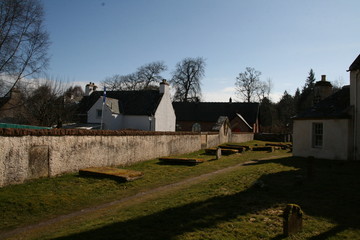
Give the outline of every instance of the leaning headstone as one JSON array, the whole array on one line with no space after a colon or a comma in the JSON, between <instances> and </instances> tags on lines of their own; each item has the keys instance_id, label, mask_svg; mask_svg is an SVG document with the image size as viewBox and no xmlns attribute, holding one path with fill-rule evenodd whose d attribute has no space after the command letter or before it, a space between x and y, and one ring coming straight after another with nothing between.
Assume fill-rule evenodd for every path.
<instances>
[{"instance_id":1,"label":"leaning headstone","mask_svg":"<svg viewBox=\"0 0 360 240\"><path fill-rule=\"evenodd\" d=\"M290 236L288 235L294 234L302 230L302 223L303 213L299 205L293 204L288 204L284 210L283 217L283 232L285 236Z\"/></svg>"},{"instance_id":2,"label":"leaning headstone","mask_svg":"<svg viewBox=\"0 0 360 240\"><path fill-rule=\"evenodd\" d=\"M219 146L216 151L216 160L220 159L222 155L221 149Z\"/></svg>"}]
</instances>

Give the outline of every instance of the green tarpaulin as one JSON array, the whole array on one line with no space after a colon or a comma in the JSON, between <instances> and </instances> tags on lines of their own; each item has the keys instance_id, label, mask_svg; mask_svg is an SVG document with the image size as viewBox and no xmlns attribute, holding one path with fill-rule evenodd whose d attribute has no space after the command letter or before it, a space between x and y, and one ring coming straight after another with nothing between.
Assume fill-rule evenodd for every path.
<instances>
[{"instance_id":1,"label":"green tarpaulin","mask_svg":"<svg viewBox=\"0 0 360 240\"><path fill-rule=\"evenodd\" d=\"M0 123L0 128L9 128L26 129L52 129L48 127L46 127L35 126L25 125L13 124L5 123Z\"/></svg>"}]
</instances>

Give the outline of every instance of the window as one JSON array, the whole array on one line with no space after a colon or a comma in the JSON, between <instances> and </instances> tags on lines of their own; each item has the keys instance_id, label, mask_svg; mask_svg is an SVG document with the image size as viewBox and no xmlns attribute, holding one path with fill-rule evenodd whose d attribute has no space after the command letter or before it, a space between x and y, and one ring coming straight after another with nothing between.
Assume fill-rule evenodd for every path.
<instances>
[{"instance_id":1,"label":"window","mask_svg":"<svg viewBox=\"0 0 360 240\"><path fill-rule=\"evenodd\" d=\"M192 132L201 132L201 125L198 123L194 123L192 127Z\"/></svg>"},{"instance_id":2,"label":"window","mask_svg":"<svg viewBox=\"0 0 360 240\"><path fill-rule=\"evenodd\" d=\"M323 145L323 123L313 123L312 128L312 147L317 148L321 148Z\"/></svg>"},{"instance_id":3,"label":"window","mask_svg":"<svg viewBox=\"0 0 360 240\"><path fill-rule=\"evenodd\" d=\"M102 116L102 110L101 109L97 109L96 112L96 116L97 118L101 118Z\"/></svg>"}]
</instances>

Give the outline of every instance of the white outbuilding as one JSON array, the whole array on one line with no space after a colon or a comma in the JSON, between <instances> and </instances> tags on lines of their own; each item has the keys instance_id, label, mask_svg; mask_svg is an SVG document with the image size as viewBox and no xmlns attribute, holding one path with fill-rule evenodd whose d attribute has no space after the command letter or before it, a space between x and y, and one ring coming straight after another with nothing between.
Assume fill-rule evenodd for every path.
<instances>
[{"instance_id":1,"label":"white outbuilding","mask_svg":"<svg viewBox=\"0 0 360 240\"><path fill-rule=\"evenodd\" d=\"M110 130L129 129L152 131L175 131L176 118L170 96L169 85L164 79L160 84L159 90L120 91L106 91L105 97L103 91L94 91L88 96L84 97L82 105L84 107L87 114L87 123L102 125L102 129Z\"/></svg>"},{"instance_id":2,"label":"white outbuilding","mask_svg":"<svg viewBox=\"0 0 360 240\"><path fill-rule=\"evenodd\" d=\"M318 102L311 108L306 111L299 114L294 118L293 131L293 156L312 157L324 159L347 160L360 160L360 135L359 131L360 123L359 115L360 107L360 54L349 67L350 77L350 86L345 86L340 90L329 96L326 96L332 91L329 91L329 84L326 83L325 76L315 87L315 94L320 94L314 97Z\"/></svg>"}]
</instances>

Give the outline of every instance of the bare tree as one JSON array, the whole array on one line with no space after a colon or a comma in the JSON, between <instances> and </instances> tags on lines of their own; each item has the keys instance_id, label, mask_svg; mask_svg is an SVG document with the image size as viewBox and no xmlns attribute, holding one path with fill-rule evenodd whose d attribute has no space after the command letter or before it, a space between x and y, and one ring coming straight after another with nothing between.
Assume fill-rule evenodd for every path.
<instances>
[{"instance_id":1,"label":"bare tree","mask_svg":"<svg viewBox=\"0 0 360 240\"><path fill-rule=\"evenodd\" d=\"M152 84L156 84L157 87L157 84L164 78L159 74L162 72L167 70L167 67L163 62L159 61L157 62L153 62L139 67L136 73L138 80L141 84L143 89L148 89Z\"/></svg>"},{"instance_id":2,"label":"bare tree","mask_svg":"<svg viewBox=\"0 0 360 240\"><path fill-rule=\"evenodd\" d=\"M27 118L27 122L34 125L49 126L58 125L56 126L61 127L62 123L73 121L78 102L84 93L80 86L69 87L66 89L67 84L62 81L55 79L47 79L33 83L33 88L27 95L25 106L28 111Z\"/></svg>"},{"instance_id":3,"label":"bare tree","mask_svg":"<svg viewBox=\"0 0 360 240\"><path fill-rule=\"evenodd\" d=\"M119 90L123 90L122 88L121 75L116 74L111 77L108 77L104 79L101 83L102 85L106 87L107 90L112 91Z\"/></svg>"},{"instance_id":4,"label":"bare tree","mask_svg":"<svg viewBox=\"0 0 360 240\"><path fill-rule=\"evenodd\" d=\"M103 82L102 80L102 85L106 87L109 91L113 91L130 90L139 90L141 89L140 84L136 75L137 74L130 74L126 75L115 75L111 77L106 78Z\"/></svg>"},{"instance_id":5,"label":"bare tree","mask_svg":"<svg viewBox=\"0 0 360 240\"><path fill-rule=\"evenodd\" d=\"M255 69L247 66L245 72L241 73L239 73L239 75L236 79L235 85L236 87L236 93L243 99L247 102L251 102L254 101L257 95L259 88L260 82L259 77L261 74L261 72L256 70Z\"/></svg>"},{"instance_id":6,"label":"bare tree","mask_svg":"<svg viewBox=\"0 0 360 240\"><path fill-rule=\"evenodd\" d=\"M200 57L196 58L184 58L181 62L177 63L176 68L173 74L172 80L170 82L174 87L176 92L175 93L174 100L183 102L194 101L199 101L201 97L201 80L205 74L205 60Z\"/></svg>"},{"instance_id":7,"label":"bare tree","mask_svg":"<svg viewBox=\"0 0 360 240\"><path fill-rule=\"evenodd\" d=\"M259 81L258 86L257 92L256 92L258 99L259 103L260 101L261 103L264 98L268 98L269 99L272 87L272 81L269 77L267 80L268 81Z\"/></svg>"},{"instance_id":8,"label":"bare tree","mask_svg":"<svg viewBox=\"0 0 360 240\"><path fill-rule=\"evenodd\" d=\"M6 94L7 92L8 91L4 89L6 89L5 86L5 80L4 82L1 78L0 81L0 97Z\"/></svg>"},{"instance_id":9,"label":"bare tree","mask_svg":"<svg viewBox=\"0 0 360 240\"><path fill-rule=\"evenodd\" d=\"M63 83L57 80L46 80L37 86L30 92L26 100L25 106L28 111L27 121L31 124L43 126L51 126L58 123L62 121L62 116L64 112L64 87Z\"/></svg>"},{"instance_id":10,"label":"bare tree","mask_svg":"<svg viewBox=\"0 0 360 240\"><path fill-rule=\"evenodd\" d=\"M135 73L124 75L116 75L109 77L102 81L102 85L106 87L108 90L116 91L114 90L139 90L150 89L155 87L159 87L155 84L159 82L164 78L160 74L167 69L166 65L162 62L153 62L139 67Z\"/></svg>"},{"instance_id":11,"label":"bare tree","mask_svg":"<svg viewBox=\"0 0 360 240\"><path fill-rule=\"evenodd\" d=\"M12 76L15 80L11 88L15 86L20 79L40 72L47 66L48 60L47 52L49 45L49 37L43 26L43 18L44 14L42 5L40 0L0 0L0 74L5 75Z\"/></svg>"},{"instance_id":12,"label":"bare tree","mask_svg":"<svg viewBox=\"0 0 360 240\"><path fill-rule=\"evenodd\" d=\"M331 82L331 83L333 87L333 92L337 92L337 91L341 90L344 85L344 79L340 76L335 80Z\"/></svg>"},{"instance_id":13,"label":"bare tree","mask_svg":"<svg viewBox=\"0 0 360 240\"><path fill-rule=\"evenodd\" d=\"M84 92L81 86L75 85L77 86L71 86L65 91L64 95L64 99L65 103L77 103L83 98L84 94Z\"/></svg>"}]
</instances>

